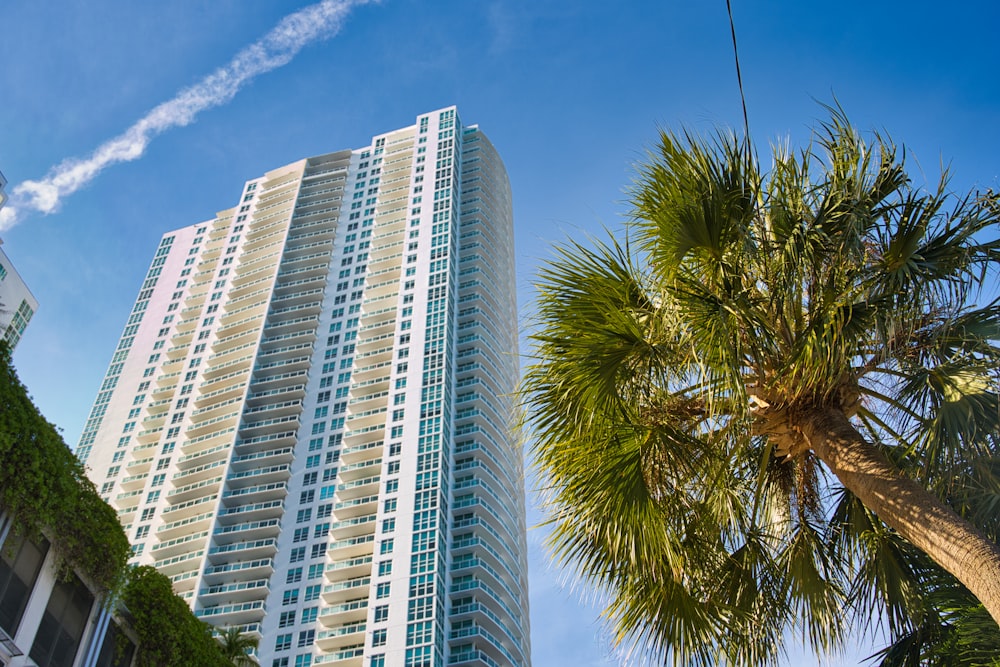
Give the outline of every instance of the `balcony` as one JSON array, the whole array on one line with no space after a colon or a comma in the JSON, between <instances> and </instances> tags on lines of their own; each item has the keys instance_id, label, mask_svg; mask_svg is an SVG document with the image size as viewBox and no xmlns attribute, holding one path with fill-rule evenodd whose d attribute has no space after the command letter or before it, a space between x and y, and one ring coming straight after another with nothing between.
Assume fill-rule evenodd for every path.
<instances>
[{"instance_id":1,"label":"balcony","mask_svg":"<svg viewBox=\"0 0 1000 667\"><path fill-rule=\"evenodd\" d=\"M316 634L316 641L317 645L321 650L328 651L339 649L343 649L348 646L363 643L366 629L366 623L361 621L356 621L321 631Z\"/></svg>"},{"instance_id":2,"label":"balcony","mask_svg":"<svg viewBox=\"0 0 1000 667\"><path fill-rule=\"evenodd\" d=\"M259 521L249 521L221 527L214 532L213 540L218 545L229 544L240 541L253 541L268 538L277 538L280 532L280 521L276 518Z\"/></svg>"},{"instance_id":3,"label":"balcony","mask_svg":"<svg viewBox=\"0 0 1000 667\"><path fill-rule=\"evenodd\" d=\"M250 602L209 607L195 610L195 616L209 622L213 625L228 626L262 621L264 614L264 600L258 600Z\"/></svg>"},{"instance_id":4,"label":"balcony","mask_svg":"<svg viewBox=\"0 0 1000 667\"><path fill-rule=\"evenodd\" d=\"M199 601L207 607L213 602L217 603L223 599L227 602L234 603L239 603L266 598L269 593L269 581L265 579L255 579L255 580L211 586L201 589L198 594Z\"/></svg>"},{"instance_id":5,"label":"balcony","mask_svg":"<svg viewBox=\"0 0 1000 667\"><path fill-rule=\"evenodd\" d=\"M273 573L273 561L269 558L250 561L244 561L206 567L204 571L204 582L209 585L217 585L232 582L237 576L242 579L268 579Z\"/></svg>"},{"instance_id":6,"label":"balcony","mask_svg":"<svg viewBox=\"0 0 1000 667\"><path fill-rule=\"evenodd\" d=\"M371 495L335 503L334 512L338 520L341 520L376 513L379 499L379 495Z\"/></svg>"},{"instance_id":7,"label":"balcony","mask_svg":"<svg viewBox=\"0 0 1000 667\"><path fill-rule=\"evenodd\" d=\"M240 541L211 547L208 552L208 561L215 565L237 561L242 562L248 559L256 559L273 558L277 551L277 541L273 537L247 542Z\"/></svg>"},{"instance_id":8,"label":"balcony","mask_svg":"<svg viewBox=\"0 0 1000 667\"><path fill-rule=\"evenodd\" d=\"M220 475L212 478L175 488L167 494L167 500L172 503L183 503L203 496L207 494L214 497L217 493L223 477Z\"/></svg>"},{"instance_id":9,"label":"balcony","mask_svg":"<svg viewBox=\"0 0 1000 667\"><path fill-rule=\"evenodd\" d=\"M346 501L369 495L377 495L381 478L380 474L371 476L337 484L336 489L337 498L342 501Z\"/></svg>"},{"instance_id":10,"label":"balcony","mask_svg":"<svg viewBox=\"0 0 1000 667\"><path fill-rule=\"evenodd\" d=\"M344 578L352 578L371 574L373 557L370 554L365 556L348 558L333 561L326 566L325 571L328 580L334 581L338 581Z\"/></svg>"},{"instance_id":11,"label":"balcony","mask_svg":"<svg viewBox=\"0 0 1000 667\"><path fill-rule=\"evenodd\" d=\"M284 499L261 502L249 505L243 505L231 508L221 508L218 513L219 523L223 525L231 525L241 522L281 518L284 512Z\"/></svg>"},{"instance_id":12,"label":"balcony","mask_svg":"<svg viewBox=\"0 0 1000 667\"><path fill-rule=\"evenodd\" d=\"M362 621L366 620L368 605L368 600L367 596L348 601L322 609L320 613L320 619L324 626L329 627L336 625L342 625L346 623Z\"/></svg>"},{"instance_id":13,"label":"balcony","mask_svg":"<svg viewBox=\"0 0 1000 667\"><path fill-rule=\"evenodd\" d=\"M342 465L337 472L341 480L345 482L379 474L381 467L382 457L358 461L360 462Z\"/></svg>"},{"instance_id":14,"label":"balcony","mask_svg":"<svg viewBox=\"0 0 1000 667\"><path fill-rule=\"evenodd\" d=\"M353 558L372 553L372 549L375 537L373 533L372 534L362 535L337 541L328 545L328 553L332 559L336 559Z\"/></svg>"},{"instance_id":15,"label":"balcony","mask_svg":"<svg viewBox=\"0 0 1000 667\"><path fill-rule=\"evenodd\" d=\"M341 603L347 600L363 596L367 597L369 593L371 581L370 577L364 576L324 586L322 595L325 602L331 605Z\"/></svg>"}]
</instances>

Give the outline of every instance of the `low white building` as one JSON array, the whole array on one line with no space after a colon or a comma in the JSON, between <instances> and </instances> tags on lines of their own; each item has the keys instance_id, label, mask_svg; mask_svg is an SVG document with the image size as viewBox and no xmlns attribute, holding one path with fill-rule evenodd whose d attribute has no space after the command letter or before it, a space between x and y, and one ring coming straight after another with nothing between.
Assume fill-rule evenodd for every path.
<instances>
[{"instance_id":1,"label":"low white building","mask_svg":"<svg viewBox=\"0 0 1000 667\"><path fill-rule=\"evenodd\" d=\"M28 323L38 308L38 303L4 252L0 248L0 340L6 340L12 348L16 347ZM4 189L7 182L4 176L0 172L0 209L4 206L7 199ZM0 247L4 243L0 238Z\"/></svg>"},{"instance_id":2,"label":"low white building","mask_svg":"<svg viewBox=\"0 0 1000 667\"><path fill-rule=\"evenodd\" d=\"M122 651L115 651L116 639L122 632L94 590L75 573L67 577L58 577L55 553L44 539L40 544L25 538L16 531L8 517L0 515L0 667L130 667L136 648L127 637Z\"/></svg>"}]
</instances>

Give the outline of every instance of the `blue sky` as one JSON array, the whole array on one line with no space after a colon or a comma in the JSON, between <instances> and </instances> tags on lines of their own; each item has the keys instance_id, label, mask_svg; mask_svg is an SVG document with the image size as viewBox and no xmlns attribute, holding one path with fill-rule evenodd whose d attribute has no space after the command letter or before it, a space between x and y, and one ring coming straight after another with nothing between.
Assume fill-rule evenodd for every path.
<instances>
[{"instance_id":1,"label":"blue sky","mask_svg":"<svg viewBox=\"0 0 1000 667\"><path fill-rule=\"evenodd\" d=\"M411 124L418 113L457 103L465 123L478 123L498 148L508 168L514 193L520 303L524 322L530 310L532 275L555 241L619 230L633 168L661 127L702 132L742 126L725 1L455 0L386 0L353 8L338 35L306 45L291 62L248 83L232 100L154 138L140 159L110 166L47 216L27 209L16 226L2 233L4 248L42 304L14 357L20 374L44 412L74 445L160 234L207 218L232 205L244 180L305 156L366 144L372 134ZM752 133L762 149L775 139L802 145L825 103L837 99L857 126L883 129L907 147L913 175L934 181L943 163L951 166L955 190L1000 186L1000 51L995 43L1000 6L984 0L963 3L733 0ZM125 0L6 0L0 9L0 167L12 186L41 177L67 157L84 157L182 89L195 84L271 29L283 16L310 3L296 0L213 0L148 3ZM530 532L534 664L588 667L619 664L594 609L543 556L540 530ZM870 648L863 642L841 660L851 665ZM794 646L788 664L802 664Z\"/></svg>"}]
</instances>

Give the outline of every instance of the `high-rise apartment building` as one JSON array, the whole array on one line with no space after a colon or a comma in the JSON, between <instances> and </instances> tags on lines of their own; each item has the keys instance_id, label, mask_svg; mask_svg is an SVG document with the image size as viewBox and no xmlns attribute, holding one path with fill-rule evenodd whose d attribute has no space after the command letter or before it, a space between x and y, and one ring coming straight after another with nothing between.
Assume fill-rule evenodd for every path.
<instances>
[{"instance_id":1,"label":"high-rise apartment building","mask_svg":"<svg viewBox=\"0 0 1000 667\"><path fill-rule=\"evenodd\" d=\"M217 626L239 626L262 637L258 657L263 667L348 666L526 665L530 664L522 456L512 432L518 361L511 203L507 174L494 148L477 126L463 126L454 107L419 116L415 125L374 137L370 146L304 159L247 182L233 208L162 237L76 450L103 495L116 508L134 544L134 561L161 569L199 617Z\"/></svg>"},{"instance_id":2,"label":"high-rise apartment building","mask_svg":"<svg viewBox=\"0 0 1000 667\"><path fill-rule=\"evenodd\" d=\"M5 340L13 349L18 344L28 324L38 307L38 302L29 289L1 247L0 248L0 340ZM0 238L0 247L4 243Z\"/></svg>"}]
</instances>

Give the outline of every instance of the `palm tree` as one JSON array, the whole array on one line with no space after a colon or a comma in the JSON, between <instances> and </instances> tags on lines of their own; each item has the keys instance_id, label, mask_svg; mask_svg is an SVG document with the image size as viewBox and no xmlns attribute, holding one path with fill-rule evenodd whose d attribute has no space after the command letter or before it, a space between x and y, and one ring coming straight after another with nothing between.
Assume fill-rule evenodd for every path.
<instances>
[{"instance_id":1,"label":"palm tree","mask_svg":"<svg viewBox=\"0 0 1000 667\"><path fill-rule=\"evenodd\" d=\"M960 581L997 621L1000 617L1000 549L963 515L969 507L955 501L972 466L997 454L1000 304L977 304L1000 261L1000 203L993 193L956 197L948 191L946 174L931 193L914 187L893 144L877 132L866 141L834 110L803 153L776 147L770 172L763 172L749 144L722 134L709 141L662 132L658 149L640 169L632 194L633 215L626 242L568 243L539 274L534 359L524 378L524 402L535 432L533 454L545 488L553 554L606 592L616 636L683 665L774 663L787 630L798 632L818 652L836 648L849 624L881 622L900 638L929 613L924 555Z\"/></svg>"},{"instance_id":2,"label":"palm tree","mask_svg":"<svg viewBox=\"0 0 1000 667\"><path fill-rule=\"evenodd\" d=\"M218 635L223 655L236 667L256 667L258 663L251 654L258 646L258 639L248 634L243 633L240 627L230 627Z\"/></svg>"}]
</instances>

